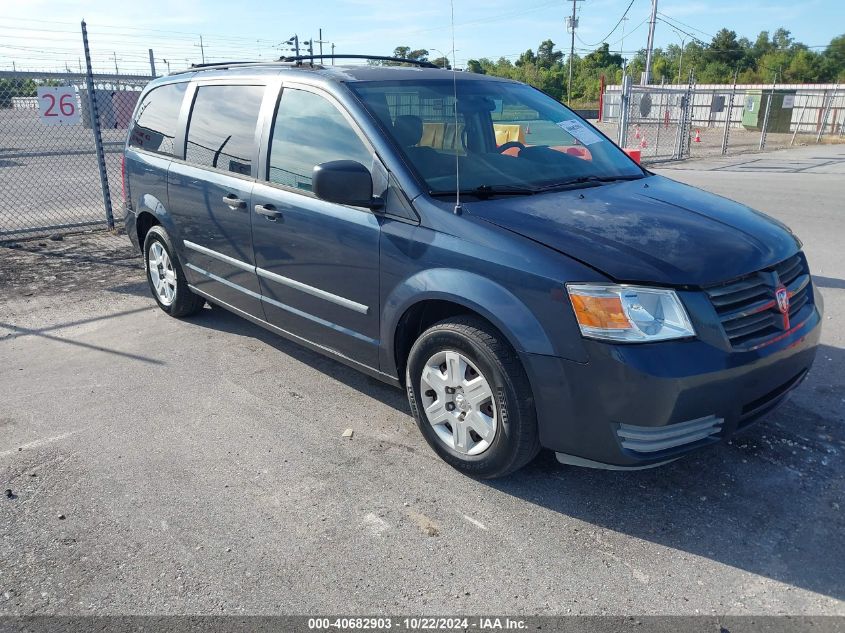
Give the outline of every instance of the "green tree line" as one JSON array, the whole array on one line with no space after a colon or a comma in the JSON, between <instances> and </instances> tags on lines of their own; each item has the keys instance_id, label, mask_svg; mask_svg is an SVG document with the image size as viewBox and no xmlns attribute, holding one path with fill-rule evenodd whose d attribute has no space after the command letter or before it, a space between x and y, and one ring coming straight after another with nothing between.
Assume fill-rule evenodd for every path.
<instances>
[{"instance_id":1,"label":"green tree line","mask_svg":"<svg viewBox=\"0 0 845 633\"><path fill-rule=\"evenodd\" d=\"M845 34L833 38L825 48L818 50L796 41L788 30L779 27L773 34L763 30L753 42L729 29L722 29L707 43L696 39L684 45L673 44L653 50L652 82L687 83L691 71L698 83L732 83L735 72L739 83L828 83L845 81ZM466 71L510 78L530 84L563 101L568 100L569 61L564 52L556 49L553 41L549 39L542 42L536 50L528 49L515 60L504 57L494 60L486 58L468 60ZM625 61L620 53L611 51L605 42L587 55L573 55L572 101L578 103L593 102L598 99L601 75L605 75L607 83L616 84L621 82ZM394 51L394 57L430 61L442 67L449 67L446 57L429 58L429 50L399 46ZM637 80L645 67L646 52L643 48L627 62L627 72Z\"/></svg>"}]
</instances>

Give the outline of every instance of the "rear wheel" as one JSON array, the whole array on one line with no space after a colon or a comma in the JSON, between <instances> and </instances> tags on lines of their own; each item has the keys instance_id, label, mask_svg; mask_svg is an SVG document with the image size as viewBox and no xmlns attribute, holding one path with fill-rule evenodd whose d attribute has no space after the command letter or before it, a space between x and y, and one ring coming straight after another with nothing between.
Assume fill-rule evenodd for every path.
<instances>
[{"instance_id":1,"label":"rear wheel","mask_svg":"<svg viewBox=\"0 0 845 633\"><path fill-rule=\"evenodd\" d=\"M527 377L515 352L501 335L480 318L458 317L440 322L424 332L412 347L407 364L406 387L412 412L423 435L435 452L449 464L467 474L483 478L504 476L522 467L535 457L539 450L539 444L533 398Z\"/></svg>"},{"instance_id":2,"label":"rear wheel","mask_svg":"<svg viewBox=\"0 0 845 633\"><path fill-rule=\"evenodd\" d=\"M197 295L190 290L182 268L174 250L169 236L163 227L157 225L150 228L144 242L144 250L147 278L152 293L160 308L171 316L182 317L194 314L202 308L205 302L203 298Z\"/></svg>"}]
</instances>

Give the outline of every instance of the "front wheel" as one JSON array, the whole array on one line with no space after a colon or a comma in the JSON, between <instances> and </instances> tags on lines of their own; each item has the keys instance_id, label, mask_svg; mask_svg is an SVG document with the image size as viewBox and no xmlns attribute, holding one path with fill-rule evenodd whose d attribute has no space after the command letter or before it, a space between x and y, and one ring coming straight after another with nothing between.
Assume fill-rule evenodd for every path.
<instances>
[{"instance_id":1,"label":"front wheel","mask_svg":"<svg viewBox=\"0 0 845 633\"><path fill-rule=\"evenodd\" d=\"M176 256L170 237L163 227L157 225L150 228L144 242L144 250L147 278L151 291L159 306L163 311L174 317L185 317L196 313L204 306L204 299L191 291L180 263Z\"/></svg>"},{"instance_id":2,"label":"front wheel","mask_svg":"<svg viewBox=\"0 0 845 633\"><path fill-rule=\"evenodd\" d=\"M412 412L423 435L435 452L449 464L468 475L484 478L504 476L517 470L533 459L540 449L533 398L527 377L517 355L502 335L484 321L473 317L458 317L437 323L422 334L410 350L406 372L406 387Z\"/></svg>"}]
</instances>

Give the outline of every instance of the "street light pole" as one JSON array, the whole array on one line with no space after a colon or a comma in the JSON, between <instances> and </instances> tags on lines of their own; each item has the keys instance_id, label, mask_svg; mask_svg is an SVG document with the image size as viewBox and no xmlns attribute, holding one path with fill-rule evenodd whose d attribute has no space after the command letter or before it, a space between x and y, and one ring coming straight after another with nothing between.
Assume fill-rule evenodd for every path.
<instances>
[{"instance_id":1,"label":"street light pole","mask_svg":"<svg viewBox=\"0 0 845 633\"><path fill-rule=\"evenodd\" d=\"M651 0L652 5L649 28L646 63L645 70L641 78L641 84L646 85L651 83L651 72L653 56L654 37L657 9L657 0Z\"/></svg>"},{"instance_id":2,"label":"street light pole","mask_svg":"<svg viewBox=\"0 0 845 633\"><path fill-rule=\"evenodd\" d=\"M685 48L685 38L682 38L681 42L682 44L679 61L678 82L678 84L680 84L681 78L681 73L683 57L684 52Z\"/></svg>"}]
</instances>

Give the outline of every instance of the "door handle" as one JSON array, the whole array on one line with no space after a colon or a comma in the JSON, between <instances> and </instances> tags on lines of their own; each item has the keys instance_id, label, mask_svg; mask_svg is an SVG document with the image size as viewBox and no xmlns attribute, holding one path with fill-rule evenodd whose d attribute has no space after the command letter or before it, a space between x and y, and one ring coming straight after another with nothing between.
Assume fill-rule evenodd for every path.
<instances>
[{"instance_id":1,"label":"door handle","mask_svg":"<svg viewBox=\"0 0 845 633\"><path fill-rule=\"evenodd\" d=\"M271 204L258 204L253 208L257 214L262 215L273 221L277 220L282 214Z\"/></svg>"},{"instance_id":2,"label":"door handle","mask_svg":"<svg viewBox=\"0 0 845 633\"><path fill-rule=\"evenodd\" d=\"M245 201L237 197L233 194L228 194L222 198L223 202L233 210L242 209L246 207Z\"/></svg>"}]
</instances>

